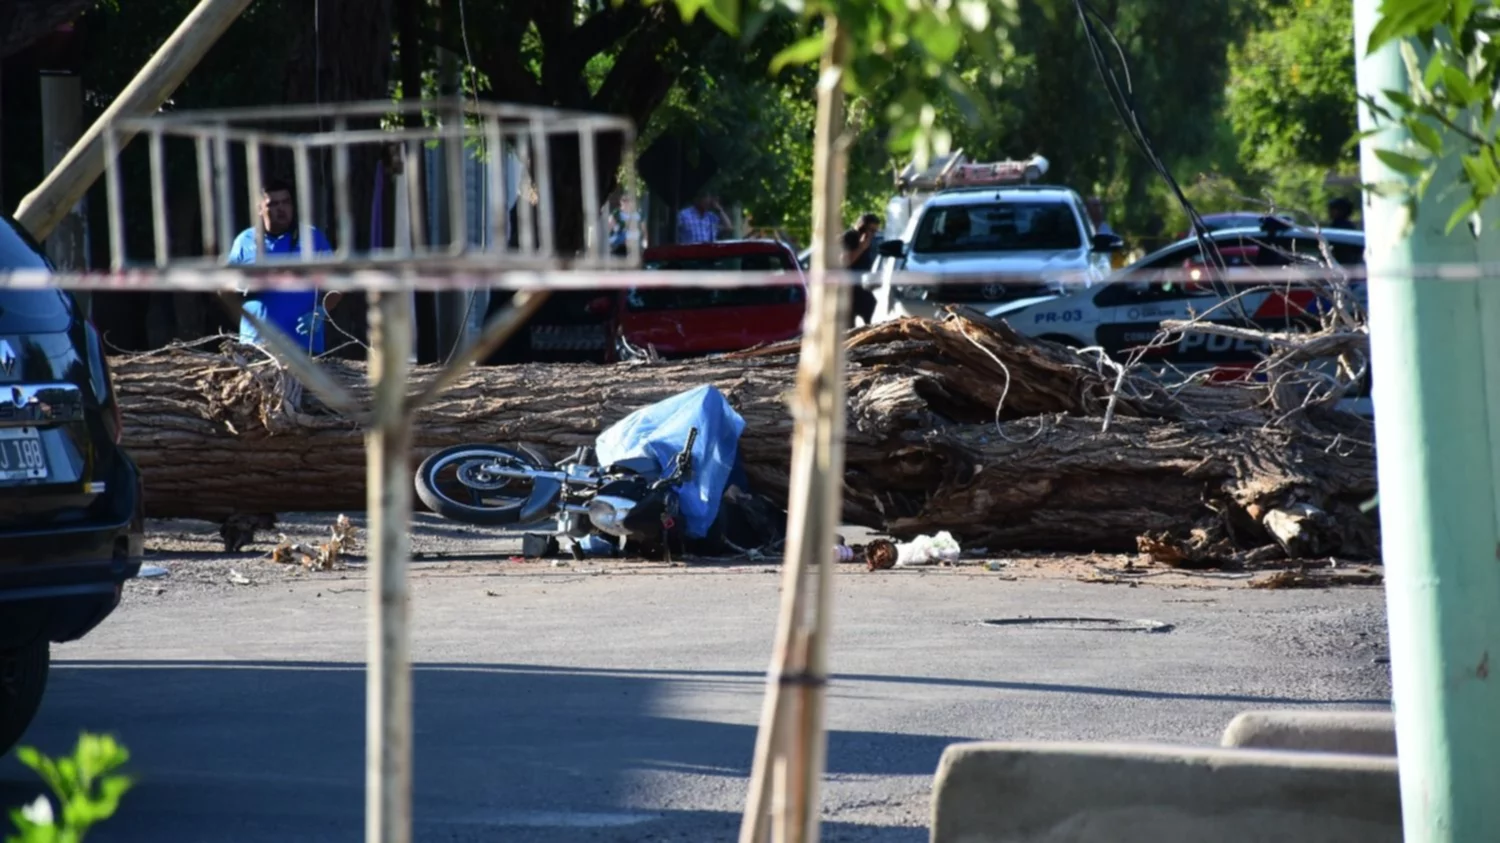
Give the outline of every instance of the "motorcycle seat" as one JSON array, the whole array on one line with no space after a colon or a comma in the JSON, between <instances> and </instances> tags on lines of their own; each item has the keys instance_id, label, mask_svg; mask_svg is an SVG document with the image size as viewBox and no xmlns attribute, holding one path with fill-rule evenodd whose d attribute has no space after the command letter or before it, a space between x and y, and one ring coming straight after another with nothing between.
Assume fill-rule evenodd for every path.
<instances>
[{"instance_id":1,"label":"motorcycle seat","mask_svg":"<svg viewBox=\"0 0 1500 843\"><path fill-rule=\"evenodd\" d=\"M631 457L612 463L612 468L621 469L643 476L654 477L661 475L661 467L653 457Z\"/></svg>"}]
</instances>

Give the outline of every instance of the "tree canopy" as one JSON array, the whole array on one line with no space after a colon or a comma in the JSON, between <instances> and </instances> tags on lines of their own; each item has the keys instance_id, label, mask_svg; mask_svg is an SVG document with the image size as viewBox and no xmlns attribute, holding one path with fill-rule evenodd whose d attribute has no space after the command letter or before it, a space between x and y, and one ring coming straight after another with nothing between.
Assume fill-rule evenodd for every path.
<instances>
[{"instance_id":1,"label":"tree canopy","mask_svg":"<svg viewBox=\"0 0 1500 843\"><path fill-rule=\"evenodd\" d=\"M747 211L752 225L784 229L803 242L807 237L816 56L823 11L845 15L858 42L846 84L850 99L849 214L883 208L895 170L915 155L959 146L981 159L1045 154L1053 164L1048 178L1107 199L1114 227L1146 244L1157 232L1181 230L1180 213L1113 108L1080 26L1075 0L968 0L879 3L831 0L257 0L172 98L177 109L395 96L416 86L433 95L455 81L473 95L499 100L625 114L637 122L644 142L674 137L682 154L716 161L715 188ZM1091 3L1118 43L1105 45L1111 62L1128 62L1134 105L1160 156L1204 212L1244 207L1266 199L1303 207L1318 206L1355 169L1352 0L1095 0ZM195 3L188 0L0 0L0 22L29 9L32 35L13 26L3 49L45 32L58 15L86 7L78 28L90 109L102 110ZM6 162L9 178L32 182L31 166ZM1441 67L1431 73L1437 97L1451 89Z\"/></svg>"}]
</instances>

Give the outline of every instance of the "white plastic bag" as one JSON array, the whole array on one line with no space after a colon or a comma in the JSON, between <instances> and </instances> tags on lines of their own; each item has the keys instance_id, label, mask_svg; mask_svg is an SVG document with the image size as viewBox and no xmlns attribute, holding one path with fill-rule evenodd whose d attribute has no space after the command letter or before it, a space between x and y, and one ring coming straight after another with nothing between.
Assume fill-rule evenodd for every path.
<instances>
[{"instance_id":1,"label":"white plastic bag","mask_svg":"<svg viewBox=\"0 0 1500 843\"><path fill-rule=\"evenodd\" d=\"M933 536L920 536L910 542L898 544L896 567L914 567L956 562L960 558L961 550L958 544L948 531L943 531Z\"/></svg>"}]
</instances>

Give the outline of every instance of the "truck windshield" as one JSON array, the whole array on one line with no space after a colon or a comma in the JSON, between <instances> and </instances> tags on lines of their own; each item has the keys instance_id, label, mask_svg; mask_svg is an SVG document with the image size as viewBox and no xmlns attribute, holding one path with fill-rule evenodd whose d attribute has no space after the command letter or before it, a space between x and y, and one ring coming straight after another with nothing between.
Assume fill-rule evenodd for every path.
<instances>
[{"instance_id":1,"label":"truck windshield","mask_svg":"<svg viewBox=\"0 0 1500 843\"><path fill-rule=\"evenodd\" d=\"M1068 204L1060 202L1018 202L933 206L927 207L914 239L913 251L920 253L1003 252L1077 249L1083 245L1077 218Z\"/></svg>"}]
</instances>

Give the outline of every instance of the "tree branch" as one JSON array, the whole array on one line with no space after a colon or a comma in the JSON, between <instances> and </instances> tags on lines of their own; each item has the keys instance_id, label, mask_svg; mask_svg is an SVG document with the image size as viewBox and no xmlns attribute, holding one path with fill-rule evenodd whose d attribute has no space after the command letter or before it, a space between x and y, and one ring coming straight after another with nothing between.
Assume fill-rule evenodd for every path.
<instances>
[{"instance_id":1,"label":"tree branch","mask_svg":"<svg viewBox=\"0 0 1500 843\"><path fill-rule=\"evenodd\" d=\"M610 45L629 36L648 19L647 10L636 0L618 5L611 5L587 18L574 32L568 43L568 63L561 71L576 77L582 76L585 68L590 59L608 49Z\"/></svg>"},{"instance_id":2,"label":"tree branch","mask_svg":"<svg viewBox=\"0 0 1500 843\"><path fill-rule=\"evenodd\" d=\"M589 105L593 110L629 116L639 125L643 124L665 96L677 74L662 61L672 44L690 44L700 49L721 33L703 14L690 26L685 26L674 8L669 14L670 4L657 4L645 11L641 24L634 30L617 57L611 70Z\"/></svg>"},{"instance_id":3,"label":"tree branch","mask_svg":"<svg viewBox=\"0 0 1500 843\"><path fill-rule=\"evenodd\" d=\"M505 45L498 45L494 50L474 52L473 60L478 70L489 77L493 86L490 98L540 105L549 103L540 81L521 63L519 49L510 49ZM462 43L454 36L436 31L427 26L419 29L421 41L461 56L465 55Z\"/></svg>"}]
</instances>

